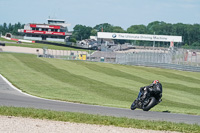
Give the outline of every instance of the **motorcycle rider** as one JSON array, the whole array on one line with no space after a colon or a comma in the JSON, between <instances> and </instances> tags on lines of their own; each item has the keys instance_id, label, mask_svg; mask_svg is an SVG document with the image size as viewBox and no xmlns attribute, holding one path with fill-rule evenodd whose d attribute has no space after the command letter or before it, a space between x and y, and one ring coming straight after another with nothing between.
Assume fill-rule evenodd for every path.
<instances>
[{"instance_id":1,"label":"motorcycle rider","mask_svg":"<svg viewBox=\"0 0 200 133\"><path fill-rule=\"evenodd\" d=\"M159 97L159 101L161 101L162 93L162 85L158 80L154 80L149 86L145 86L140 88L140 91L138 95L137 100L140 100L142 103L144 101L148 93L151 93L149 94L154 93L155 94Z\"/></svg>"}]
</instances>

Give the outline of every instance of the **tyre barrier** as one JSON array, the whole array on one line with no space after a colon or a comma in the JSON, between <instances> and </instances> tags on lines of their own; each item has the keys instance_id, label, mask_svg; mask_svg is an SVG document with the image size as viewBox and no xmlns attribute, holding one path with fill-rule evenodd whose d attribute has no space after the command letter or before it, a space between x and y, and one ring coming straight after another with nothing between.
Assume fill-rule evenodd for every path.
<instances>
[{"instance_id":1,"label":"tyre barrier","mask_svg":"<svg viewBox=\"0 0 200 133\"><path fill-rule=\"evenodd\" d=\"M5 46L5 43L0 43L0 46Z\"/></svg>"}]
</instances>

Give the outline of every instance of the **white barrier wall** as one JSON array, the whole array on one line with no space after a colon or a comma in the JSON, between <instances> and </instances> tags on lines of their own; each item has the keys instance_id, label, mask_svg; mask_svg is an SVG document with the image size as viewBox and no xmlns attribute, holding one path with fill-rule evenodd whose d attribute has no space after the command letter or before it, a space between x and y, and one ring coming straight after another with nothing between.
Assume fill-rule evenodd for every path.
<instances>
[{"instance_id":1,"label":"white barrier wall","mask_svg":"<svg viewBox=\"0 0 200 133\"><path fill-rule=\"evenodd\" d=\"M30 37L24 36L24 39L31 40L42 40L42 37Z\"/></svg>"},{"instance_id":2,"label":"white barrier wall","mask_svg":"<svg viewBox=\"0 0 200 133\"><path fill-rule=\"evenodd\" d=\"M46 38L47 41L52 41L61 42L65 42L65 40L64 39L60 39L50 38Z\"/></svg>"},{"instance_id":3,"label":"white barrier wall","mask_svg":"<svg viewBox=\"0 0 200 133\"><path fill-rule=\"evenodd\" d=\"M10 38L3 36L1 37L4 38L8 40L18 41L30 43L35 43L35 41L26 40L20 39Z\"/></svg>"}]
</instances>

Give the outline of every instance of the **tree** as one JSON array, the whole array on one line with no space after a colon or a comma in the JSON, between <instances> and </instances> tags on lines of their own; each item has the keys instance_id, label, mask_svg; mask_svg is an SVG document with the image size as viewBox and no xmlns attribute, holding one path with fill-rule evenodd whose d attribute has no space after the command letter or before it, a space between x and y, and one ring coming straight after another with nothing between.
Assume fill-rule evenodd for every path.
<instances>
[{"instance_id":1,"label":"tree","mask_svg":"<svg viewBox=\"0 0 200 133\"><path fill-rule=\"evenodd\" d=\"M3 27L2 34L5 35L5 34L8 30L6 22L5 24L4 22Z\"/></svg>"},{"instance_id":2,"label":"tree","mask_svg":"<svg viewBox=\"0 0 200 133\"><path fill-rule=\"evenodd\" d=\"M4 36L6 33L10 33L14 35L20 35L20 32L19 34L18 29L22 29L24 26L24 24L21 24L22 23L18 22L19 23L12 25L10 22L7 27L7 24L5 23L2 25L0 25L0 31Z\"/></svg>"},{"instance_id":3,"label":"tree","mask_svg":"<svg viewBox=\"0 0 200 133\"><path fill-rule=\"evenodd\" d=\"M191 45L194 46L200 46L200 42L195 42Z\"/></svg>"},{"instance_id":4,"label":"tree","mask_svg":"<svg viewBox=\"0 0 200 133\"><path fill-rule=\"evenodd\" d=\"M92 28L90 27L85 26L81 25L77 25L72 29L74 30L72 34L72 38L76 38L74 39L79 40L88 39L91 35Z\"/></svg>"},{"instance_id":5,"label":"tree","mask_svg":"<svg viewBox=\"0 0 200 133\"><path fill-rule=\"evenodd\" d=\"M70 42L76 43L76 39L74 38L70 38Z\"/></svg>"},{"instance_id":6,"label":"tree","mask_svg":"<svg viewBox=\"0 0 200 133\"><path fill-rule=\"evenodd\" d=\"M168 23L163 23L161 26L162 34L165 35L172 35L173 25Z\"/></svg>"},{"instance_id":7,"label":"tree","mask_svg":"<svg viewBox=\"0 0 200 133\"><path fill-rule=\"evenodd\" d=\"M141 34L146 34L147 32L146 26L144 25L133 25L127 29L127 33Z\"/></svg>"},{"instance_id":8,"label":"tree","mask_svg":"<svg viewBox=\"0 0 200 133\"><path fill-rule=\"evenodd\" d=\"M172 24L166 23L162 21L156 21L149 23L147 26L148 35L149 34L154 34L154 33L158 35L171 35L172 33L172 31L173 27L172 29L173 25Z\"/></svg>"},{"instance_id":9,"label":"tree","mask_svg":"<svg viewBox=\"0 0 200 133\"><path fill-rule=\"evenodd\" d=\"M107 23L103 23L103 24L96 25L93 29L94 29L98 32L113 32L113 26L112 25Z\"/></svg>"},{"instance_id":10,"label":"tree","mask_svg":"<svg viewBox=\"0 0 200 133\"><path fill-rule=\"evenodd\" d=\"M91 36L97 36L97 30L93 29L91 31Z\"/></svg>"},{"instance_id":11,"label":"tree","mask_svg":"<svg viewBox=\"0 0 200 133\"><path fill-rule=\"evenodd\" d=\"M113 26L113 32L120 33L125 33L126 31L122 28L119 26Z\"/></svg>"}]
</instances>

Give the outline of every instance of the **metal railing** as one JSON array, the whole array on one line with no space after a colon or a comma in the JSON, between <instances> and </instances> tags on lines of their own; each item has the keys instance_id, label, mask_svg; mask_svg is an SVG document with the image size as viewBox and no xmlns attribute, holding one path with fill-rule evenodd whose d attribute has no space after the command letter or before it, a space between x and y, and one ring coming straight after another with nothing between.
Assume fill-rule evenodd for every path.
<instances>
[{"instance_id":1,"label":"metal railing","mask_svg":"<svg viewBox=\"0 0 200 133\"><path fill-rule=\"evenodd\" d=\"M200 72L200 52L189 51L187 50L182 49L174 50L134 50L130 52L107 52L97 51L93 53L88 53L84 51L75 51L55 50L49 50L45 49L44 48L43 57L52 58L56 58L68 60L81 60L88 61L103 62L120 64L146 66L164 68L169 69L173 69L189 71ZM85 58L82 57L85 56Z\"/></svg>"}]
</instances>

